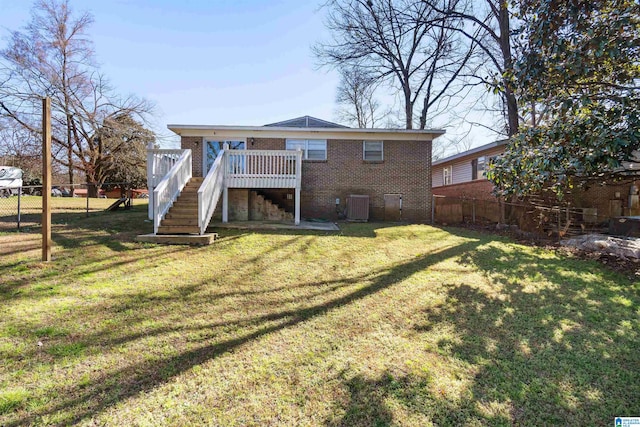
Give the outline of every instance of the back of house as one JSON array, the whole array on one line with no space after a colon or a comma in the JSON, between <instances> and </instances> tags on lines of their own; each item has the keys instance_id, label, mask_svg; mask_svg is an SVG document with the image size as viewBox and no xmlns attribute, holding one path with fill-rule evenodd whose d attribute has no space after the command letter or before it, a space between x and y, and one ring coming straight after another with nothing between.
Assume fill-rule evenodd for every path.
<instances>
[{"instance_id":1,"label":"back of house","mask_svg":"<svg viewBox=\"0 0 640 427\"><path fill-rule=\"evenodd\" d=\"M308 219L334 220L349 217L375 220L424 222L430 219L431 198L430 189L432 140L445 132L441 130L368 129L351 128L309 116L297 118L261 126L235 126L169 125L169 129L181 136L181 149L191 149L193 156L193 176L206 176L218 154L225 144L235 151L236 167L246 168L250 164L248 154L262 152L266 156L277 151L302 151L301 183L299 183L301 216ZM229 190L229 220L251 220L263 214L251 215L257 211L256 203L267 204L271 201L287 212L295 213L295 188L253 188L241 184Z\"/></svg>"}]
</instances>

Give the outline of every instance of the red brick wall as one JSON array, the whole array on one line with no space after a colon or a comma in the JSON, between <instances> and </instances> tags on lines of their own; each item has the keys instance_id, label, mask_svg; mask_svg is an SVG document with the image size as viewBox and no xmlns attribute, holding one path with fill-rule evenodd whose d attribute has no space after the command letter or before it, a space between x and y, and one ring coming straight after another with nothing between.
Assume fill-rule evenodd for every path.
<instances>
[{"instance_id":1,"label":"red brick wall","mask_svg":"<svg viewBox=\"0 0 640 427\"><path fill-rule=\"evenodd\" d=\"M203 177L202 162L202 137L186 137L182 136L181 139L181 149L192 149L192 175L195 177Z\"/></svg>"},{"instance_id":2,"label":"red brick wall","mask_svg":"<svg viewBox=\"0 0 640 427\"><path fill-rule=\"evenodd\" d=\"M344 210L347 196L351 194L361 194L370 196L370 219L375 220L384 220L384 194L398 193L403 195L403 206L402 219L412 221L425 221L429 219L431 206L430 187L431 176L430 172L431 142L410 142L384 141L384 161L378 163L362 161L362 141L346 140L328 140L327 162L303 162L303 182L301 200L307 216L337 219L335 200L340 199L339 210Z\"/></svg>"},{"instance_id":3,"label":"red brick wall","mask_svg":"<svg viewBox=\"0 0 640 427\"><path fill-rule=\"evenodd\" d=\"M328 140L327 145L327 161L304 161L302 166L301 215L306 218L338 219L335 202L336 198L340 199L339 211L344 211L347 196L351 194L361 194L370 196L370 220L384 220L384 194L403 194L403 206L402 219L409 221L430 221L431 201L431 142L417 141L384 141L384 162L363 162L363 142L359 140ZM247 138L247 149L262 149L281 150L285 149L285 138ZM182 147L196 151L202 148L194 142L202 139L182 137ZM202 174L201 161L201 150L194 156L194 177Z\"/></svg>"},{"instance_id":4,"label":"red brick wall","mask_svg":"<svg viewBox=\"0 0 640 427\"><path fill-rule=\"evenodd\" d=\"M598 220L605 220L606 218L615 214L610 208L610 200L619 199L624 209L622 215L634 215L638 212L628 212L628 196L632 181L617 184L597 185L591 185L585 190L575 190L572 195L572 205L577 208L597 208ZM616 198L616 192L620 193L618 198Z\"/></svg>"}]
</instances>

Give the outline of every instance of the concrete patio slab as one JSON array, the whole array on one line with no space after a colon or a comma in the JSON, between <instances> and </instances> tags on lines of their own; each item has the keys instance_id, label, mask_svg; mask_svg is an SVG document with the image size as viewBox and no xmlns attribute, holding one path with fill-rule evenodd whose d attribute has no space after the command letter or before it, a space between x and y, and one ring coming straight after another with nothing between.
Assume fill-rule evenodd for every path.
<instances>
[{"instance_id":1,"label":"concrete patio slab","mask_svg":"<svg viewBox=\"0 0 640 427\"><path fill-rule=\"evenodd\" d=\"M220 229L224 228L237 229L260 230L305 230L328 231L340 231L339 227L335 223L329 222L301 221L299 225L296 225L292 222L253 221L231 221L233 222L224 223L218 222L210 224L209 228Z\"/></svg>"}]
</instances>

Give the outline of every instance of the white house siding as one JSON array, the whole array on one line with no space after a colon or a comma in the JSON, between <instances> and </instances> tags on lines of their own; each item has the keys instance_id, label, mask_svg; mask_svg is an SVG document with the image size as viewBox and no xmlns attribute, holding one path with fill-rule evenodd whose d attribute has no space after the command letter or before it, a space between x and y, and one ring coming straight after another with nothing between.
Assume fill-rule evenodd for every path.
<instances>
[{"instance_id":1,"label":"white house siding","mask_svg":"<svg viewBox=\"0 0 640 427\"><path fill-rule=\"evenodd\" d=\"M504 151L504 147L494 147L488 150L476 153L470 156L436 165L432 167L432 187L436 187L443 186L443 169L448 166L452 166L452 180L451 184L458 184L472 181L472 161L477 158L483 156L488 158L501 153Z\"/></svg>"},{"instance_id":2,"label":"white house siding","mask_svg":"<svg viewBox=\"0 0 640 427\"><path fill-rule=\"evenodd\" d=\"M443 186L443 167L441 166L434 166L432 169L432 187L438 187Z\"/></svg>"}]
</instances>

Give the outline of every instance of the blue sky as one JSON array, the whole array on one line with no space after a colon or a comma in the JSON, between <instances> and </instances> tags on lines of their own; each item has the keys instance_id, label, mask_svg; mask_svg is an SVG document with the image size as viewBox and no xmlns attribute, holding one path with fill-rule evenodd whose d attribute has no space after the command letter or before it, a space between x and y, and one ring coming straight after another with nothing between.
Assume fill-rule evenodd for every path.
<instances>
[{"instance_id":1,"label":"blue sky","mask_svg":"<svg viewBox=\"0 0 640 427\"><path fill-rule=\"evenodd\" d=\"M216 124L261 125L307 114L328 120L335 120L335 93L339 78L333 70L318 69L310 49L313 44L328 37L323 22L325 11L320 8L320 1L296 0L261 1L257 0L102 0L70 0L74 11L90 11L95 20L89 34L95 45L96 56L103 72L121 94L132 93L149 99L157 104L156 130L168 135L166 124ZM8 31L19 29L28 22L32 2L27 0L0 0L0 46L4 46ZM479 134L470 145L479 145L492 140Z\"/></svg>"}]
</instances>

